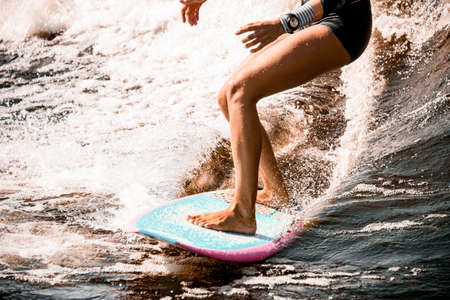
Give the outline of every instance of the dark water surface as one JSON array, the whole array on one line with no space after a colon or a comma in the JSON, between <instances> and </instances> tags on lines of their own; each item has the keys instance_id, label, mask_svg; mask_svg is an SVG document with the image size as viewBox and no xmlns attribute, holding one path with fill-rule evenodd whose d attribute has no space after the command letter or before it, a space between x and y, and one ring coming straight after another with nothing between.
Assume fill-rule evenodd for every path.
<instances>
[{"instance_id":1,"label":"dark water surface","mask_svg":"<svg viewBox=\"0 0 450 300\"><path fill-rule=\"evenodd\" d=\"M171 200L177 196L233 186L233 175L227 126L215 106L215 93L245 52L220 44L203 46L214 30L206 25L194 31L177 27L179 5L173 1L140 2L136 4L84 4L44 1L42 14L18 1L9 3L4 10L11 16L0 24L0 299L419 299L447 299L450 295L450 5L445 1L395 1L371 1L374 9L374 30L369 48L359 60L343 70L329 73L304 86L270 98L260 105L261 118L269 133L291 193L295 211L312 220L310 227L288 248L264 262L256 264L232 264L201 257L150 238L125 232L126 221L145 207ZM231 17L227 26L265 15L261 12L250 13L251 1L244 1L242 12ZM202 54L200 60L167 42L188 35L188 46ZM264 3L275 16L281 4ZM147 16L138 5L149 5ZM99 16L96 6L109 13ZM224 30L221 34L225 39L232 34ZM210 12L221 7L204 7ZM19 18L21 9L27 21ZM205 23L214 21L205 16Z\"/></svg>"}]
</instances>

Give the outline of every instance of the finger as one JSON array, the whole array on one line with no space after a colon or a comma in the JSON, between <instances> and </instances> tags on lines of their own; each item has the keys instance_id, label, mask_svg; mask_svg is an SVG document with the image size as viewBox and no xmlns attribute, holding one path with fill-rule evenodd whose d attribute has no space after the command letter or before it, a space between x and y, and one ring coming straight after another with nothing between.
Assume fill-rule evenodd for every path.
<instances>
[{"instance_id":1,"label":"finger","mask_svg":"<svg viewBox=\"0 0 450 300\"><path fill-rule=\"evenodd\" d=\"M265 38L267 39L262 39L259 46L260 48L261 46L261 50L263 48L272 42L273 40L269 38Z\"/></svg>"},{"instance_id":2,"label":"finger","mask_svg":"<svg viewBox=\"0 0 450 300\"><path fill-rule=\"evenodd\" d=\"M192 26L194 22L193 21L193 12L191 7L188 7L186 15L187 15L188 19L188 23Z\"/></svg>"},{"instance_id":3,"label":"finger","mask_svg":"<svg viewBox=\"0 0 450 300\"><path fill-rule=\"evenodd\" d=\"M245 43L256 38L256 34L255 33L251 33L253 34L250 34L244 38L242 39L242 43Z\"/></svg>"},{"instance_id":4,"label":"finger","mask_svg":"<svg viewBox=\"0 0 450 300\"><path fill-rule=\"evenodd\" d=\"M191 11L191 25L193 26L197 25L197 20L198 10L197 8L193 8Z\"/></svg>"},{"instance_id":5,"label":"finger","mask_svg":"<svg viewBox=\"0 0 450 300\"><path fill-rule=\"evenodd\" d=\"M205 2L207 0L179 0L180 3L185 4L201 3Z\"/></svg>"},{"instance_id":6,"label":"finger","mask_svg":"<svg viewBox=\"0 0 450 300\"><path fill-rule=\"evenodd\" d=\"M250 50L251 53L254 53L264 48L268 43L269 42L266 42L262 43L264 42L261 43L257 46L251 49Z\"/></svg>"},{"instance_id":7,"label":"finger","mask_svg":"<svg viewBox=\"0 0 450 300\"><path fill-rule=\"evenodd\" d=\"M186 18L185 14L187 9L187 6L183 6L181 10L182 20L183 24L184 23L186 22Z\"/></svg>"},{"instance_id":8,"label":"finger","mask_svg":"<svg viewBox=\"0 0 450 300\"><path fill-rule=\"evenodd\" d=\"M263 48L261 45L258 45L257 47L250 49L250 52L253 53L257 52Z\"/></svg>"},{"instance_id":9,"label":"finger","mask_svg":"<svg viewBox=\"0 0 450 300\"><path fill-rule=\"evenodd\" d=\"M273 39L267 38L263 39L260 39L259 42L261 43L255 47L251 49L250 50L251 54L252 53L256 52L262 49L273 41L271 40Z\"/></svg>"},{"instance_id":10,"label":"finger","mask_svg":"<svg viewBox=\"0 0 450 300\"><path fill-rule=\"evenodd\" d=\"M259 23L250 23L246 25L239 28L235 35L238 35L247 32L251 31L255 31L260 25Z\"/></svg>"},{"instance_id":11,"label":"finger","mask_svg":"<svg viewBox=\"0 0 450 300\"><path fill-rule=\"evenodd\" d=\"M200 9L196 10L195 19L195 24L197 25L199 18L199 10Z\"/></svg>"},{"instance_id":12,"label":"finger","mask_svg":"<svg viewBox=\"0 0 450 300\"><path fill-rule=\"evenodd\" d=\"M255 45L260 43L260 40L256 39L254 40L253 40L245 44L245 47L248 48L249 48Z\"/></svg>"}]
</instances>

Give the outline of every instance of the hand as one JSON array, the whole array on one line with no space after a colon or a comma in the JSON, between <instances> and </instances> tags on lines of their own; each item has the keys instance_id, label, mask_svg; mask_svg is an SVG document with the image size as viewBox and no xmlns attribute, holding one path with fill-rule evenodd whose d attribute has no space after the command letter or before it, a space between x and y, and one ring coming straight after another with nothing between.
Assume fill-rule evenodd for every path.
<instances>
[{"instance_id":1,"label":"hand","mask_svg":"<svg viewBox=\"0 0 450 300\"><path fill-rule=\"evenodd\" d=\"M269 21L265 21L253 23L248 24L240 28L236 33L238 35L248 32L252 32L249 35L242 39L242 41L245 45L246 49L247 48L255 47L251 49L250 48L250 52L256 52L258 51L276 39L285 32L283 28L280 20L273 20Z\"/></svg>"},{"instance_id":2,"label":"hand","mask_svg":"<svg viewBox=\"0 0 450 300\"><path fill-rule=\"evenodd\" d=\"M184 24L187 20L190 25L192 26L197 25L199 18L199 12L200 6L207 0L179 0L183 5L181 12L182 16L182 20Z\"/></svg>"}]
</instances>

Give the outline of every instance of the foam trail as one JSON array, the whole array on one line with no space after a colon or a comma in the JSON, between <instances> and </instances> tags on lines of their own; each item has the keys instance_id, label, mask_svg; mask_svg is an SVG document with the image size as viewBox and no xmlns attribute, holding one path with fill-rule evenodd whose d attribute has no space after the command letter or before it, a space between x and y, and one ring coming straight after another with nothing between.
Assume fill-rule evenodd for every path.
<instances>
[{"instance_id":1,"label":"foam trail","mask_svg":"<svg viewBox=\"0 0 450 300\"><path fill-rule=\"evenodd\" d=\"M364 151L366 130L371 110L373 98L382 90L382 82L374 84L373 69L374 49L373 45L370 45L363 54L358 61L343 68L341 78L344 82L342 91L346 96L346 103L345 116L348 121L346 130L340 141L340 146L334 152L330 153L336 163L330 185L329 192L333 192L347 175L357 160L360 153Z\"/></svg>"}]
</instances>

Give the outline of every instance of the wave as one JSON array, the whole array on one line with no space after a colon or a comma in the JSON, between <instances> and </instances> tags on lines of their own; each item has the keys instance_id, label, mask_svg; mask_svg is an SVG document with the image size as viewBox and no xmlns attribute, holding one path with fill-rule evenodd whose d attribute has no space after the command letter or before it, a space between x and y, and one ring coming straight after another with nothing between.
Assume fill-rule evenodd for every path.
<instances>
[{"instance_id":1,"label":"wave","mask_svg":"<svg viewBox=\"0 0 450 300\"><path fill-rule=\"evenodd\" d=\"M27 291L52 295L76 293L68 287L43 289L45 284L75 284L87 295L91 289L101 294L121 292L123 283L132 295L190 296L259 297L262 287L273 287L273 296L328 298L331 285L335 296L345 298L409 297L413 292L438 296L447 293L449 216L450 68L448 52L450 45L449 9L447 1L374 1L374 30L369 47L361 58L345 68L326 74L303 86L262 100L259 106L261 119L271 138L297 212L313 221L307 231L286 251L262 264L236 266L208 260L159 242L123 232L122 228L137 209L166 202L177 196L233 186L233 171L227 124L218 111L215 99L217 90L247 53L233 33L237 25L277 16L291 1L248 1L229 3L230 9L223 11L219 2L207 1L199 28L193 29L180 23L178 1L89 1L36 1L31 4L19 0L7 2L0 15L0 236L5 245L0 251L0 287L7 287L11 294Z\"/></svg>"}]
</instances>

